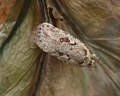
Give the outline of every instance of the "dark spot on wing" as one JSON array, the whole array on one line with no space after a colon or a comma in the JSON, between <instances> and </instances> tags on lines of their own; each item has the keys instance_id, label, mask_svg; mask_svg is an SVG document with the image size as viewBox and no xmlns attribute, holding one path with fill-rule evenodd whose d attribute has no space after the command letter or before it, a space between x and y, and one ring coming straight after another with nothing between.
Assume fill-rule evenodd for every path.
<instances>
[{"instance_id":1,"label":"dark spot on wing","mask_svg":"<svg viewBox=\"0 0 120 96\"><path fill-rule=\"evenodd\" d=\"M64 54L65 53L59 52L59 56L63 56Z\"/></svg>"},{"instance_id":2,"label":"dark spot on wing","mask_svg":"<svg viewBox=\"0 0 120 96\"><path fill-rule=\"evenodd\" d=\"M49 25L46 26L49 27Z\"/></svg>"},{"instance_id":3,"label":"dark spot on wing","mask_svg":"<svg viewBox=\"0 0 120 96\"><path fill-rule=\"evenodd\" d=\"M87 56L87 51L88 50L84 49L85 53L85 56Z\"/></svg>"},{"instance_id":4,"label":"dark spot on wing","mask_svg":"<svg viewBox=\"0 0 120 96\"><path fill-rule=\"evenodd\" d=\"M71 44L70 42L70 45L76 45L78 43Z\"/></svg>"},{"instance_id":5,"label":"dark spot on wing","mask_svg":"<svg viewBox=\"0 0 120 96\"><path fill-rule=\"evenodd\" d=\"M65 36L64 41L70 42L70 40L66 37Z\"/></svg>"},{"instance_id":6,"label":"dark spot on wing","mask_svg":"<svg viewBox=\"0 0 120 96\"><path fill-rule=\"evenodd\" d=\"M42 31L37 32L40 34L41 32Z\"/></svg>"},{"instance_id":7,"label":"dark spot on wing","mask_svg":"<svg viewBox=\"0 0 120 96\"><path fill-rule=\"evenodd\" d=\"M75 46L77 43L74 43Z\"/></svg>"},{"instance_id":8,"label":"dark spot on wing","mask_svg":"<svg viewBox=\"0 0 120 96\"><path fill-rule=\"evenodd\" d=\"M70 50L73 50L73 48L70 48Z\"/></svg>"},{"instance_id":9,"label":"dark spot on wing","mask_svg":"<svg viewBox=\"0 0 120 96\"><path fill-rule=\"evenodd\" d=\"M90 62L87 67L90 68L92 65Z\"/></svg>"},{"instance_id":10,"label":"dark spot on wing","mask_svg":"<svg viewBox=\"0 0 120 96\"><path fill-rule=\"evenodd\" d=\"M84 61L83 59L80 63L79 61L79 65L80 65L84 63Z\"/></svg>"},{"instance_id":11,"label":"dark spot on wing","mask_svg":"<svg viewBox=\"0 0 120 96\"><path fill-rule=\"evenodd\" d=\"M69 55L66 54L68 58L69 61L70 59Z\"/></svg>"}]
</instances>

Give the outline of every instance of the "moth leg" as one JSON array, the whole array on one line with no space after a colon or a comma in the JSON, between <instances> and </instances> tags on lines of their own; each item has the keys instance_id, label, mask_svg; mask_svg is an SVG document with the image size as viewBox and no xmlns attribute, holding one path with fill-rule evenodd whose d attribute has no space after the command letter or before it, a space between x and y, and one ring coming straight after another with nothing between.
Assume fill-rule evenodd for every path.
<instances>
[{"instance_id":1,"label":"moth leg","mask_svg":"<svg viewBox=\"0 0 120 96\"><path fill-rule=\"evenodd\" d=\"M85 56L84 58L84 62L85 64L88 60L88 56Z\"/></svg>"}]
</instances>

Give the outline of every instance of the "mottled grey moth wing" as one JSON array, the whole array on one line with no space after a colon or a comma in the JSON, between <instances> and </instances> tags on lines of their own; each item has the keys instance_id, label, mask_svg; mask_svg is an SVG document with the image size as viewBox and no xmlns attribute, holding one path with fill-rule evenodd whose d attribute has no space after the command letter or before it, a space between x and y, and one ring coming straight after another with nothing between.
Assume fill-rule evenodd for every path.
<instances>
[{"instance_id":1,"label":"mottled grey moth wing","mask_svg":"<svg viewBox=\"0 0 120 96\"><path fill-rule=\"evenodd\" d=\"M35 33L35 38L34 38L37 45L45 52L49 53L54 56L55 56L59 59L75 66L86 67L86 66L88 67L95 66L96 62L98 59L95 54L90 53L90 51L84 43L83 43L79 40L74 37L67 32L64 31L60 29L55 27L51 24L47 23L43 23L39 25L38 26Z\"/></svg>"}]
</instances>

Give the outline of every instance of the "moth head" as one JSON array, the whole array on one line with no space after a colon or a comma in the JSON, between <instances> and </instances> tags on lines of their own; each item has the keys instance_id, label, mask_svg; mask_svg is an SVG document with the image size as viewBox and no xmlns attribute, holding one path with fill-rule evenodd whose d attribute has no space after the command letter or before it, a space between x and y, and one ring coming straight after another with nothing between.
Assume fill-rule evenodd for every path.
<instances>
[{"instance_id":1,"label":"moth head","mask_svg":"<svg viewBox=\"0 0 120 96\"><path fill-rule=\"evenodd\" d=\"M91 54L91 61L88 65L88 67L93 67L97 68L96 63L99 63L100 61L100 60L95 54Z\"/></svg>"}]
</instances>

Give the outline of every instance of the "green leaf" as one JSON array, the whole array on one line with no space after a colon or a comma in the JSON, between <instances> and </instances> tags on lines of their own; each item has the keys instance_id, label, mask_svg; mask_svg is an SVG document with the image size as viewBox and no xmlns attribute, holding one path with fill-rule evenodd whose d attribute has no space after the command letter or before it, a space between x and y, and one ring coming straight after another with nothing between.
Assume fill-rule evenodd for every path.
<instances>
[{"instance_id":1,"label":"green leaf","mask_svg":"<svg viewBox=\"0 0 120 96\"><path fill-rule=\"evenodd\" d=\"M5 23L1 25L0 30L0 49L1 47L4 43L5 41L9 36L12 31L13 28L16 23L18 17L21 9L22 4L23 6L24 0L19 0L18 2L17 0L11 10L10 14L9 14L7 19Z\"/></svg>"},{"instance_id":2,"label":"green leaf","mask_svg":"<svg viewBox=\"0 0 120 96\"><path fill-rule=\"evenodd\" d=\"M13 34L12 32L9 37L6 41L3 47L1 48L0 53L0 96L28 96L31 85L35 74L35 72L37 65L39 59L36 59L38 56L40 52L40 49L34 44L33 35L34 35L33 31L35 26L34 19L34 9L33 2L31 3L27 3L31 1L27 0L29 1L25 1L24 4L30 4L27 11L23 10L21 10L26 12L26 15L24 15L24 19L21 20L21 24L20 21L17 21L17 24L20 25L16 27L16 25L15 24L16 30L12 30ZM22 16L22 14L18 17ZM26 6L22 7L25 8L25 7Z\"/></svg>"}]
</instances>

